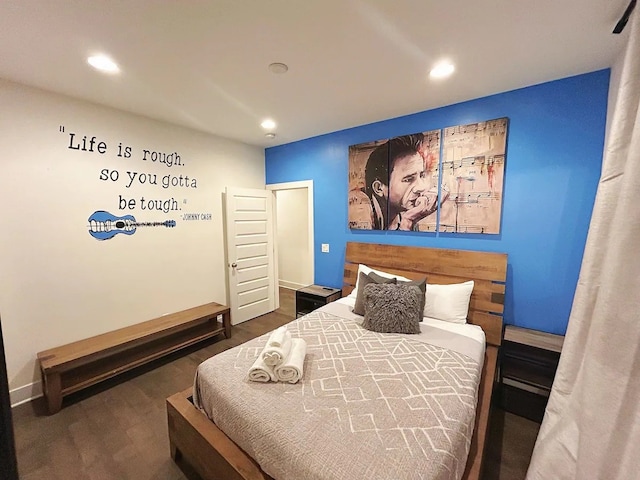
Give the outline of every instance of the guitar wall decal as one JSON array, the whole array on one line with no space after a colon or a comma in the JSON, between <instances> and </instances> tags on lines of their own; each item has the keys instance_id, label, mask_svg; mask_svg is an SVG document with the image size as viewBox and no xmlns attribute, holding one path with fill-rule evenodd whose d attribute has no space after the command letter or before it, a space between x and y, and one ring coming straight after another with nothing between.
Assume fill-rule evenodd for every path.
<instances>
[{"instance_id":1,"label":"guitar wall decal","mask_svg":"<svg viewBox=\"0 0 640 480\"><path fill-rule=\"evenodd\" d=\"M163 222L138 222L133 215L117 216L105 211L96 211L88 218L89 226L88 226L90 235L99 240L108 240L119 234L129 235L133 235L138 227L157 226L162 226L170 228L177 226L175 220L167 220Z\"/></svg>"}]
</instances>

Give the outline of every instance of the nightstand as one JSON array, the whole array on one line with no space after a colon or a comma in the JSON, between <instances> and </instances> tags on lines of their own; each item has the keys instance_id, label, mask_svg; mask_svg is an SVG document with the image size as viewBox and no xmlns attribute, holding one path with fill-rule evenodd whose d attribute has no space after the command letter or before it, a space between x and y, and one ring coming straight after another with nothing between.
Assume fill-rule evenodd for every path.
<instances>
[{"instance_id":1,"label":"nightstand","mask_svg":"<svg viewBox=\"0 0 640 480\"><path fill-rule=\"evenodd\" d=\"M504 339L501 350L500 375L500 404L503 409L510 412L538 422L542 420L555 375L563 342L563 336L507 325L504 332Z\"/></svg>"},{"instance_id":2,"label":"nightstand","mask_svg":"<svg viewBox=\"0 0 640 480\"><path fill-rule=\"evenodd\" d=\"M296 318L304 315L322 306L341 298L342 292L340 289L333 288L316 285L310 285L296 291Z\"/></svg>"}]
</instances>

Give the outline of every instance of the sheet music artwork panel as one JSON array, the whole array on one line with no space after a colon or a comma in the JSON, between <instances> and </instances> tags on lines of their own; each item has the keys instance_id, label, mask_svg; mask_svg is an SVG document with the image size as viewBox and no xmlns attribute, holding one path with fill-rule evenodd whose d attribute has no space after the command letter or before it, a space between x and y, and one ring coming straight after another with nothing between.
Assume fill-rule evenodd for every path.
<instances>
[{"instance_id":1,"label":"sheet music artwork panel","mask_svg":"<svg viewBox=\"0 0 640 480\"><path fill-rule=\"evenodd\" d=\"M450 192L450 201L443 204L440 215L439 232L499 234L500 230L508 118L501 118L493 120L446 128L444 130L442 169L443 184Z\"/></svg>"}]
</instances>

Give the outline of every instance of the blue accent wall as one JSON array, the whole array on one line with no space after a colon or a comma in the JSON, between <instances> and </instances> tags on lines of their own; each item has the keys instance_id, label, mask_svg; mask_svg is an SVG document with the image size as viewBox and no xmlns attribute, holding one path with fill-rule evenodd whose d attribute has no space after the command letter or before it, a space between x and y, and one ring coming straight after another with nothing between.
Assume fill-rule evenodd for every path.
<instances>
[{"instance_id":1,"label":"blue accent wall","mask_svg":"<svg viewBox=\"0 0 640 480\"><path fill-rule=\"evenodd\" d=\"M579 272L602 163L610 70L606 69L346 130L266 149L266 180L267 184L305 180L314 181L315 283L341 288L346 241L351 241L501 252L508 254L507 296L505 303L505 322L557 334L565 334ZM348 146L355 144L407 134L491 119L509 117L501 234L497 235L444 234L390 231L356 231L347 228ZM330 243L330 253L321 253L321 243Z\"/></svg>"}]
</instances>

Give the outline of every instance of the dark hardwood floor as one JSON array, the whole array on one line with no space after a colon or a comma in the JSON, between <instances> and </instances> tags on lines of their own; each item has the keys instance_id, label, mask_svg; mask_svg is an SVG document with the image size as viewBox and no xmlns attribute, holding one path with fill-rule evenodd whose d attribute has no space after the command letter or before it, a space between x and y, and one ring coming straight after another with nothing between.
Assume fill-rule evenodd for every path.
<instances>
[{"instance_id":1,"label":"dark hardwood floor","mask_svg":"<svg viewBox=\"0 0 640 480\"><path fill-rule=\"evenodd\" d=\"M55 415L47 416L43 399L39 399L12 409L20 478L26 480L74 480L78 479L105 480L173 480L198 478L184 465L180 468L170 459L167 429L165 398L191 386L197 365L207 358L262 334L294 319L294 296L291 290L281 289L281 308L272 313L233 327L231 338L218 340L145 367L65 399L62 410ZM538 424L494 408L489 438L484 480L520 480L524 478L538 429Z\"/></svg>"}]
</instances>

